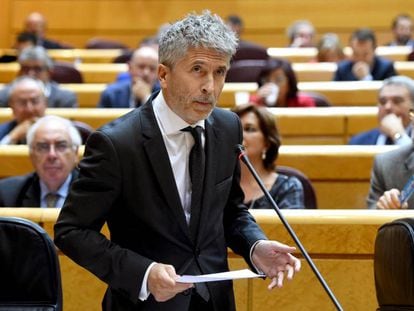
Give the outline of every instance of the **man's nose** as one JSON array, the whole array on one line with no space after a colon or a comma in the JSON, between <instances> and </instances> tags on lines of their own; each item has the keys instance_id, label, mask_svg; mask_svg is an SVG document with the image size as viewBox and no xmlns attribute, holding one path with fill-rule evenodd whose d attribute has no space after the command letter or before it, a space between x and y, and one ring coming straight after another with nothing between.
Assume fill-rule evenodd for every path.
<instances>
[{"instance_id":1,"label":"man's nose","mask_svg":"<svg viewBox=\"0 0 414 311\"><path fill-rule=\"evenodd\" d=\"M207 75L205 80L202 86L202 92L206 94L212 94L214 90L214 78L212 74L208 74L210 75Z\"/></svg>"}]
</instances>

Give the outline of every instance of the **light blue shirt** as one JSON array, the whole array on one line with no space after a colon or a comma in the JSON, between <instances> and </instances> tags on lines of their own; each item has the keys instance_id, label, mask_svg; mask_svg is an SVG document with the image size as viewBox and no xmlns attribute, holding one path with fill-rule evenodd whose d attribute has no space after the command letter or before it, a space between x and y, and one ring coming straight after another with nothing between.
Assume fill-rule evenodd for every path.
<instances>
[{"instance_id":1,"label":"light blue shirt","mask_svg":"<svg viewBox=\"0 0 414 311\"><path fill-rule=\"evenodd\" d=\"M59 197L56 204L56 207L59 208L63 207L64 202L67 196L72 178L72 174L69 174L65 181L64 182L59 189L55 192L53 192L60 196ZM41 180L40 181L40 186L41 194L40 207L45 208L47 208L46 197L46 195L50 193L51 192L47 187L45 183Z\"/></svg>"}]
</instances>

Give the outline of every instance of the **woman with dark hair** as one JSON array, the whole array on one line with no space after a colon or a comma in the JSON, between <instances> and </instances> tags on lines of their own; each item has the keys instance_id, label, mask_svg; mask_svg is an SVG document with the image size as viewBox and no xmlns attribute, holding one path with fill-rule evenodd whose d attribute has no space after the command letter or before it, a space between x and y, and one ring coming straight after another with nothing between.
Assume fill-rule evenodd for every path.
<instances>
[{"instance_id":1,"label":"woman with dark hair","mask_svg":"<svg viewBox=\"0 0 414 311\"><path fill-rule=\"evenodd\" d=\"M251 96L250 101L258 105L273 107L312 107L316 106L315 100L307 94L300 93L298 89L296 76L289 62L282 59L269 59L265 68L260 73L257 81L259 88L256 94Z\"/></svg>"},{"instance_id":2,"label":"woman with dark hair","mask_svg":"<svg viewBox=\"0 0 414 311\"><path fill-rule=\"evenodd\" d=\"M243 143L246 149L246 153L255 169L278 206L282 209L297 209L304 208L304 194L302 185L298 178L277 173L275 169L275 162L278 156L279 148L281 144L277 128L274 120L274 116L264 107L258 107L251 104L233 107L233 111L240 117L243 128ZM260 209L271 208L267 199L246 166L242 164L241 169L241 186L245 194L245 203L249 208Z\"/></svg>"}]
</instances>

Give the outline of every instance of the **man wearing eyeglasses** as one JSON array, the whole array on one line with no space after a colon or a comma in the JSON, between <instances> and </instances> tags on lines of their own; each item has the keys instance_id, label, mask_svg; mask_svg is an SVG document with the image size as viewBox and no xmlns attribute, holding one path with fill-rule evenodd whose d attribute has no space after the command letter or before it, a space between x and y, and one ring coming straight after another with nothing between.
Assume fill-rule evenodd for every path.
<instances>
[{"instance_id":1,"label":"man wearing eyeglasses","mask_svg":"<svg viewBox=\"0 0 414 311\"><path fill-rule=\"evenodd\" d=\"M26 134L30 126L35 122L37 118L44 116L47 105L46 99L43 92L43 89L39 81L29 77L20 77L12 84L9 91L10 97L9 105L12 110L13 120L0 124L0 145L13 144L26 144Z\"/></svg>"},{"instance_id":2,"label":"man wearing eyeglasses","mask_svg":"<svg viewBox=\"0 0 414 311\"><path fill-rule=\"evenodd\" d=\"M404 76L394 76L385 80L378 93L378 127L368 131L360 133L351 138L349 144L354 145L412 145L412 131L411 112L414 107L414 82L411 78Z\"/></svg>"},{"instance_id":3,"label":"man wearing eyeglasses","mask_svg":"<svg viewBox=\"0 0 414 311\"><path fill-rule=\"evenodd\" d=\"M29 155L35 172L22 176L9 177L0 181L0 207L62 207L72 181L78 176L78 172L75 168L78 161L78 148L81 143L81 138L79 133L69 120L56 116L49 115L41 118L34 123L30 128L27 134L27 140L29 148Z\"/></svg>"},{"instance_id":4,"label":"man wearing eyeglasses","mask_svg":"<svg viewBox=\"0 0 414 311\"><path fill-rule=\"evenodd\" d=\"M53 69L53 62L49 57L46 50L42 47L37 46L33 47L30 47L23 49L18 58L20 69L18 73L19 76L29 76L42 82L43 90L47 100L47 107L64 108L77 107L77 98L75 93L71 91L63 89L55 82L51 80L51 73ZM7 107L9 98L9 91L10 85L6 85L0 92L0 107Z\"/></svg>"}]
</instances>

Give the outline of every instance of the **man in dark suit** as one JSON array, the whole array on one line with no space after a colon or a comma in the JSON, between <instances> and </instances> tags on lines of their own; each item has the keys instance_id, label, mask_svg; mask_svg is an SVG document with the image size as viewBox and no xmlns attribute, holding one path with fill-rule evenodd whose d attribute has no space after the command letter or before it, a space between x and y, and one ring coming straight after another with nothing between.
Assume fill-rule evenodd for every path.
<instances>
[{"instance_id":1,"label":"man in dark suit","mask_svg":"<svg viewBox=\"0 0 414 311\"><path fill-rule=\"evenodd\" d=\"M84 157L80 164L80 175L73 185L55 226L55 243L64 253L108 284L103 306L104 310L220 310L233 311L235 306L231 281L190 284L177 282L178 275L214 273L228 271L227 246L244 257L248 264L265 273L272 281L269 287L282 286L284 276L291 278L300 268L300 261L289 253L295 249L275 241L268 241L243 202L244 195L240 187L240 168L235 146L242 142L242 131L239 118L231 112L215 107L224 84L226 72L237 46L236 37L218 16L205 12L201 15L190 15L170 26L160 37L158 76L162 90L153 94L146 104L97 131L89 137ZM111 234L110 241L99 232L106 221Z\"/></svg>"},{"instance_id":2,"label":"man in dark suit","mask_svg":"<svg viewBox=\"0 0 414 311\"><path fill-rule=\"evenodd\" d=\"M71 48L69 46L53 40L45 38L45 35L47 24L45 17L41 14L37 12L32 12L26 17L24 25L24 30L33 34L36 35L37 41L37 45L44 47L46 49L60 49Z\"/></svg>"},{"instance_id":3,"label":"man in dark suit","mask_svg":"<svg viewBox=\"0 0 414 311\"><path fill-rule=\"evenodd\" d=\"M357 29L351 36L350 43L353 53L350 60L345 60L339 63L334 78L335 81L347 81L370 80L383 80L392 76L397 75L392 62L384 58L375 55L376 44L376 38L374 33L371 29Z\"/></svg>"},{"instance_id":4,"label":"man in dark suit","mask_svg":"<svg viewBox=\"0 0 414 311\"><path fill-rule=\"evenodd\" d=\"M28 76L42 81L44 92L47 99L47 103L48 107L61 108L69 108L77 106L77 98L74 92L61 88L59 84L51 80L51 75L53 68L53 62L49 57L46 50L42 47L37 46L33 47L29 47L22 50L18 58L20 69L17 76ZM0 90L0 107L7 107L10 84Z\"/></svg>"},{"instance_id":5,"label":"man in dark suit","mask_svg":"<svg viewBox=\"0 0 414 311\"><path fill-rule=\"evenodd\" d=\"M69 120L52 115L41 118L32 125L27 134L27 140L29 147L29 153L32 164L35 170L34 172L23 176L15 176L0 180L0 207L62 207L68 192L69 187L73 180L77 178L78 172L75 168L78 161L78 148L81 142L80 135Z\"/></svg>"},{"instance_id":6,"label":"man in dark suit","mask_svg":"<svg viewBox=\"0 0 414 311\"><path fill-rule=\"evenodd\" d=\"M26 135L29 128L36 120L38 118L44 116L47 106L46 97L45 99L41 82L30 77L23 76L16 79L12 84L9 90L10 94L9 103L13 116L13 120L0 124L0 145L15 144L22 144L26 143Z\"/></svg>"},{"instance_id":7,"label":"man in dark suit","mask_svg":"<svg viewBox=\"0 0 414 311\"><path fill-rule=\"evenodd\" d=\"M153 47L145 46L135 50L128 64L129 72L131 79L118 81L108 86L101 95L98 107L103 108L132 108L137 107L145 103L153 91L159 90L159 86L157 78L158 54L156 50Z\"/></svg>"},{"instance_id":8,"label":"man in dark suit","mask_svg":"<svg viewBox=\"0 0 414 311\"><path fill-rule=\"evenodd\" d=\"M404 76L394 76L385 80L379 91L378 102L378 118L379 126L371 130L357 134L351 138L349 144L354 145L408 145L412 144L412 126L410 114L412 109L414 109L414 81L408 77Z\"/></svg>"}]
</instances>

